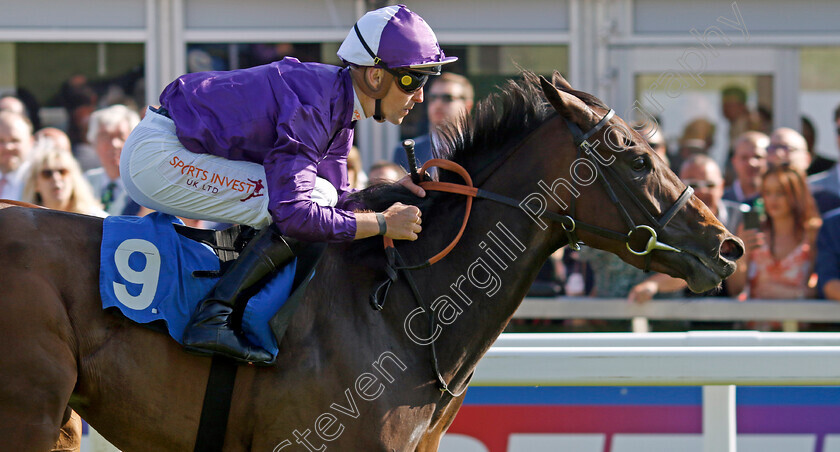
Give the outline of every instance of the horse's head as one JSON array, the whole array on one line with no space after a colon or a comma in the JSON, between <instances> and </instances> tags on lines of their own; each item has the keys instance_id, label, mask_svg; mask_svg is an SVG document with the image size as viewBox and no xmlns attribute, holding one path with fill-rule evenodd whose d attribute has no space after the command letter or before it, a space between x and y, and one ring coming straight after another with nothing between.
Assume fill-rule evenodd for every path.
<instances>
[{"instance_id":1,"label":"horse's head","mask_svg":"<svg viewBox=\"0 0 840 452\"><path fill-rule=\"evenodd\" d=\"M561 168L560 172L575 179L578 196L570 196L571 208L561 209L568 220L554 225L555 231L573 244L579 240L591 246L613 252L627 262L640 268L647 268L686 280L693 291L700 292L714 288L735 271L735 262L744 252L743 243L722 225L708 207L687 188L639 134L594 97L575 90L557 73L553 83L541 77L542 91L560 117L556 122L557 127L570 130L578 156L570 168ZM568 141L562 139L562 152L568 152Z\"/></svg>"}]
</instances>

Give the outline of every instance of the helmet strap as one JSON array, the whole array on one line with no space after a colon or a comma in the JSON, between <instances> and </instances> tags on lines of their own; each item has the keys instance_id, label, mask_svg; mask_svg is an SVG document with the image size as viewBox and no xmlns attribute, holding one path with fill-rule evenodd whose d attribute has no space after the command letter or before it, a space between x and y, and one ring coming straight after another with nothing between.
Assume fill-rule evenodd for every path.
<instances>
[{"instance_id":1,"label":"helmet strap","mask_svg":"<svg viewBox=\"0 0 840 452\"><path fill-rule=\"evenodd\" d=\"M376 121L381 122L385 121L381 109L381 101L387 94L393 84L393 75L381 69L382 73L379 85L375 87L371 84L367 76L367 71L374 69L373 67L354 67L351 71L351 76L358 87L363 94L375 100L375 109L373 117Z\"/></svg>"},{"instance_id":2,"label":"helmet strap","mask_svg":"<svg viewBox=\"0 0 840 452\"><path fill-rule=\"evenodd\" d=\"M382 100L380 99L375 99L375 111L373 115L373 119L378 122L380 122L380 123L385 121L385 119L382 114L381 106Z\"/></svg>"}]
</instances>

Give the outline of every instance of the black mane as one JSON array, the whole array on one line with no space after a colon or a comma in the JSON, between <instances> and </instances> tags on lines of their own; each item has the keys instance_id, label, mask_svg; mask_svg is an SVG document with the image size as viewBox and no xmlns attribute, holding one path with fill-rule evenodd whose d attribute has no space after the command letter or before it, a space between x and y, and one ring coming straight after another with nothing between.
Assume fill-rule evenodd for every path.
<instances>
[{"instance_id":1,"label":"black mane","mask_svg":"<svg viewBox=\"0 0 840 452\"><path fill-rule=\"evenodd\" d=\"M477 103L472 116L463 116L439 129L439 141L433 151L433 155L450 160L462 166L473 176L486 166L505 154L512 144L519 142L557 113L544 96L537 74L524 70L519 78L509 80L496 92ZM400 186L384 185L363 190L354 196L372 210L381 211L395 202L424 206L422 200L411 195ZM561 90L576 96L588 105L608 109L600 100L588 93L557 87ZM440 181L463 183L461 177L448 171L440 171Z\"/></svg>"},{"instance_id":2,"label":"black mane","mask_svg":"<svg viewBox=\"0 0 840 452\"><path fill-rule=\"evenodd\" d=\"M473 116L466 118L462 117L453 124L443 127L440 134L442 138L436 153L463 166L473 175L486 165L500 157L514 143L518 142L556 114L544 95L537 75L529 71L523 71L519 78L509 80L501 87L501 91L494 93L476 105ZM606 108L601 101L590 94L568 89L558 88L583 100L586 104ZM457 175L455 182L461 181Z\"/></svg>"}]
</instances>

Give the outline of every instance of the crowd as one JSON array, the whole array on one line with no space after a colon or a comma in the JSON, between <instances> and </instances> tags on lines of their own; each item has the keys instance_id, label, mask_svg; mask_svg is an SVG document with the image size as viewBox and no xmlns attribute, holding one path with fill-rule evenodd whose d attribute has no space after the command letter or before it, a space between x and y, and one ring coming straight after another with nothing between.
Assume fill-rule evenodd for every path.
<instances>
[{"instance_id":1,"label":"crowd","mask_svg":"<svg viewBox=\"0 0 840 452\"><path fill-rule=\"evenodd\" d=\"M813 153L813 126L803 116L802 133L790 128L771 129L768 111L749 111L743 89L729 88L722 93L724 117L729 128L729 156L723 169L709 155L716 125L702 118L688 122L674 150L668 148L664 135L654 123L632 124L649 145L710 208L727 228L743 239L747 248L736 273L717 290L699 295L742 299L789 299L822 298L840 301L840 167L836 162ZM33 130L32 114L22 100L9 93L0 97L0 198L25 201L58 210L98 216L144 214L149 211L131 200L121 180L119 160L123 144L141 118L135 106L98 102L96 94L82 84L71 85L73 102L69 108L67 132L52 126ZM688 290L684 281L662 274L648 274L605 252L585 247L579 252L561 248L547 261L531 291L531 296L569 295L627 299L640 304L654 298L698 297ZM472 110L475 92L467 77L445 72L425 88L425 106L428 118L429 133L414 137L418 166L434 156L432 150L439 146L438 130L442 125ZM355 146L348 157L348 177L352 188L397 181L406 174L408 165L402 145L395 147L391 161L378 161L365 166ZM840 106L833 115L837 128L837 147L840 152Z\"/></svg>"},{"instance_id":2,"label":"crowd","mask_svg":"<svg viewBox=\"0 0 840 452\"><path fill-rule=\"evenodd\" d=\"M723 116L729 122L730 140L727 164L723 169L708 155L715 126L704 118L693 121L686 126L675 153L664 151L660 131L638 131L647 138L655 151L665 153L663 157L684 182L691 187L726 227L744 240L746 252L738 262L738 270L717 289L703 294L695 294L689 291L685 282L663 274L647 274L623 262L614 255L585 247L579 252L556 253L548 266L558 270L548 276L556 288L554 295L571 295L610 298L626 298L628 302L643 303L653 298L726 297L742 301L750 299L817 299L840 300L840 176L838 162L814 154L813 128L803 116L802 130L811 136L810 140L794 129L783 127L772 130L766 112L752 112L745 106L746 96L741 89L731 88L723 92ZM625 329L626 325L613 322L585 321L587 328ZM840 105L833 114L837 127L837 147L840 152ZM747 323L749 328L778 328L780 325ZM580 326L578 322L560 321L561 327ZM573 292L566 288L573 274L576 278ZM544 280L531 294L538 297L545 284ZM581 268L586 287L580 291Z\"/></svg>"}]
</instances>

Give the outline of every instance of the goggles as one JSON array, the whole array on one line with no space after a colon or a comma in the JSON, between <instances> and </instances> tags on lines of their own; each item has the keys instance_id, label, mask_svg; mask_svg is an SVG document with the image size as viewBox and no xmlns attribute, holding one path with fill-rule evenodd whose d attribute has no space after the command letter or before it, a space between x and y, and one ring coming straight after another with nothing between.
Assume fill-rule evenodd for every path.
<instances>
[{"instance_id":1,"label":"goggles","mask_svg":"<svg viewBox=\"0 0 840 452\"><path fill-rule=\"evenodd\" d=\"M427 68L413 70L406 68L398 68L394 69L390 68L369 48L359 29L357 22L354 26L355 32L361 44L373 59L374 65L385 70L394 76L396 84L400 89L409 94L413 93L422 88L428 80L430 75L440 75L440 65Z\"/></svg>"},{"instance_id":2,"label":"goggles","mask_svg":"<svg viewBox=\"0 0 840 452\"><path fill-rule=\"evenodd\" d=\"M425 74L409 70L401 69L403 70L397 69L383 68L394 76L397 86L403 91L409 94L413 93L422 88L427 82L429 78L429 74Z\"/></svg>"}]
</instances>

